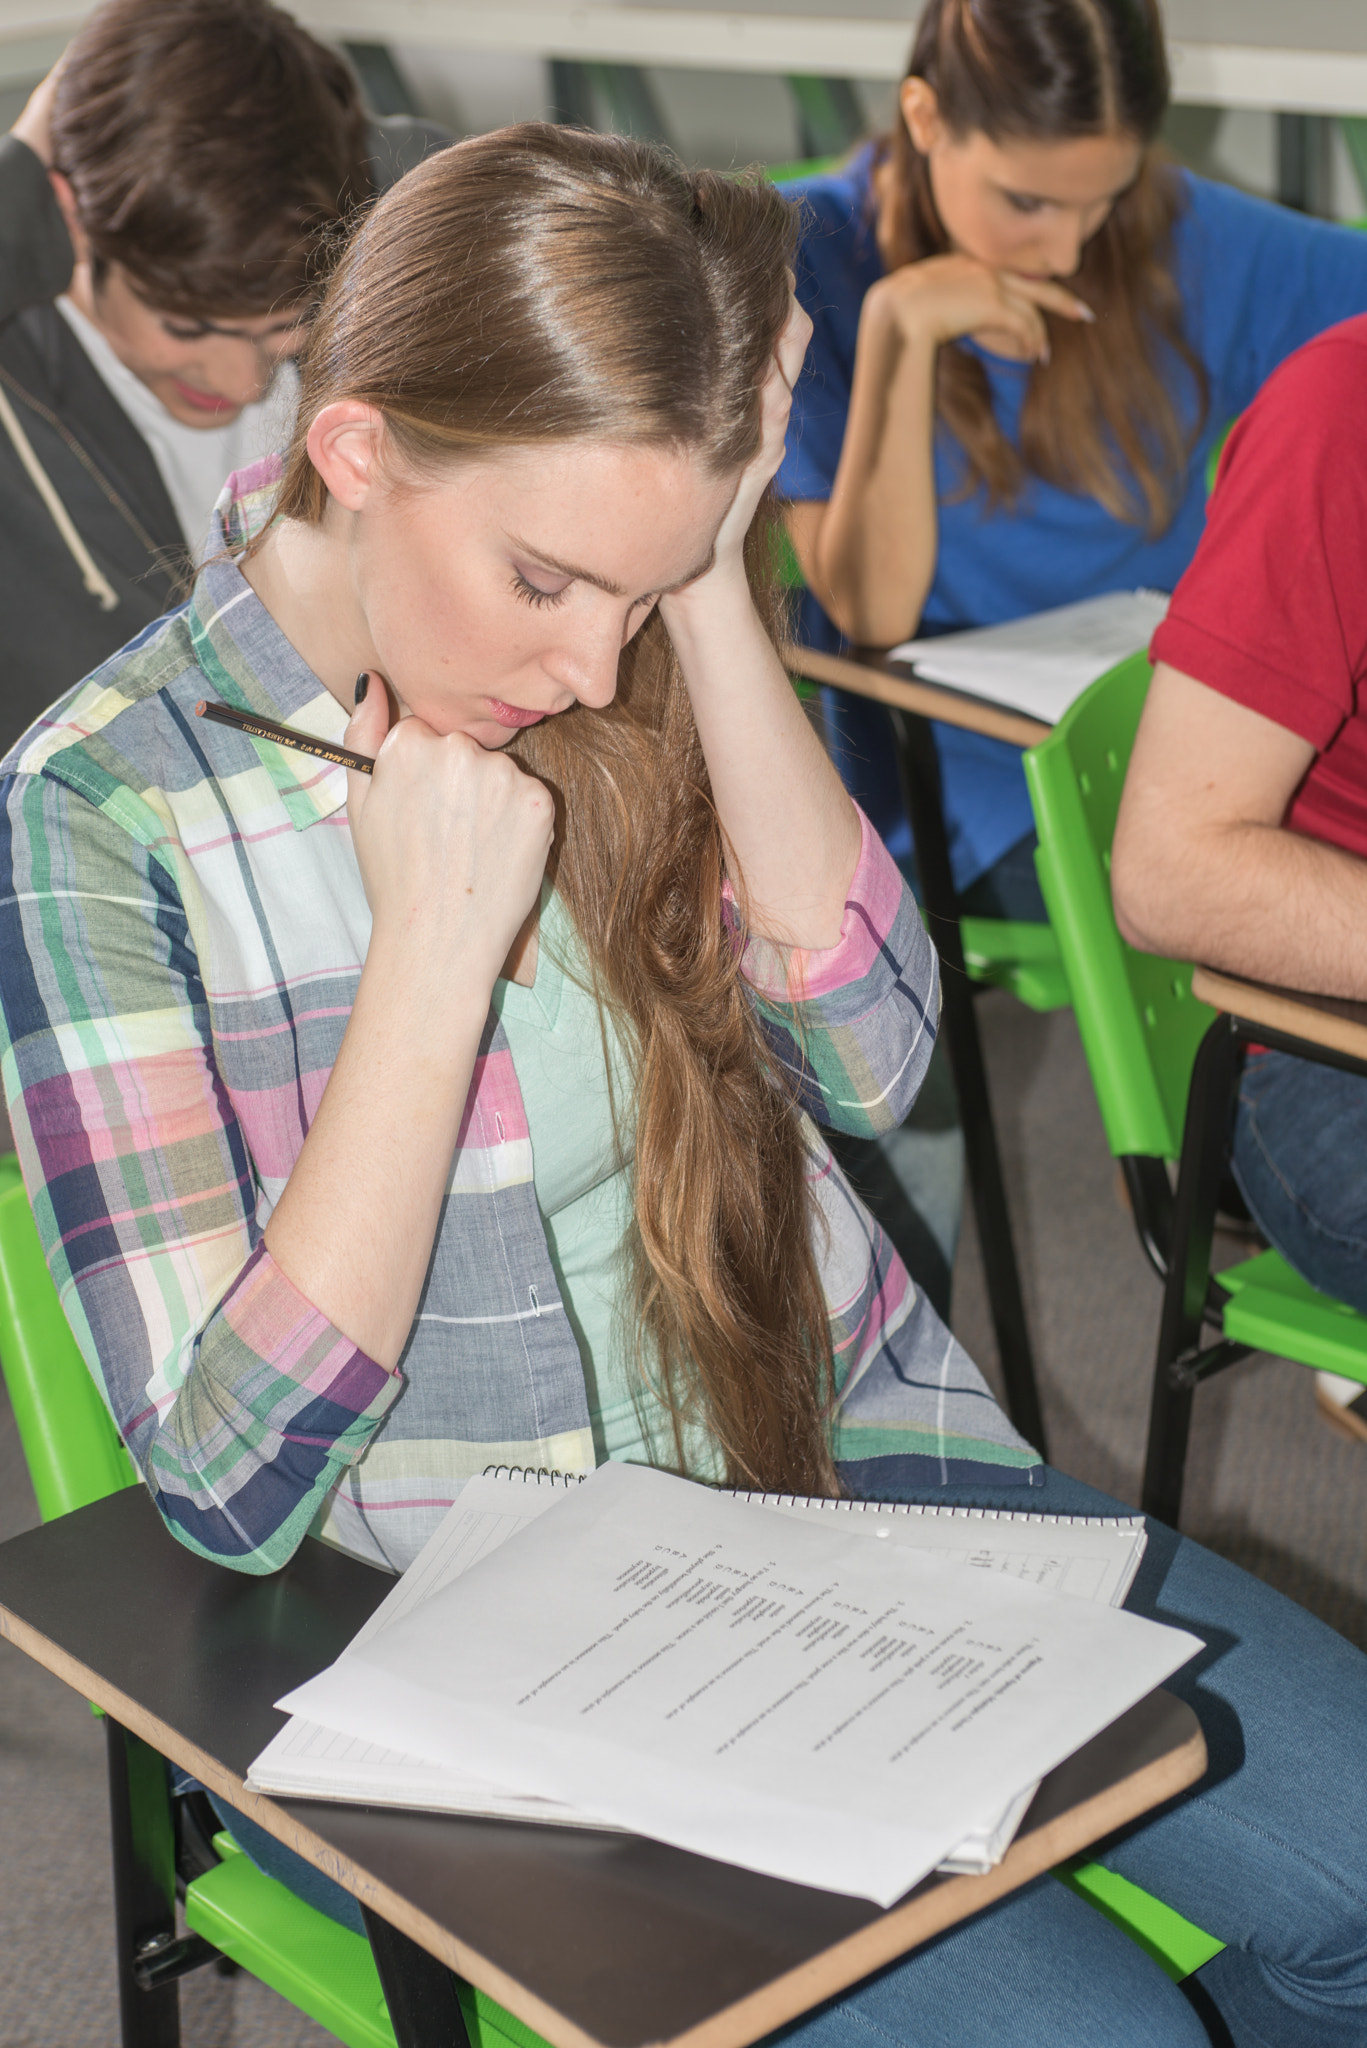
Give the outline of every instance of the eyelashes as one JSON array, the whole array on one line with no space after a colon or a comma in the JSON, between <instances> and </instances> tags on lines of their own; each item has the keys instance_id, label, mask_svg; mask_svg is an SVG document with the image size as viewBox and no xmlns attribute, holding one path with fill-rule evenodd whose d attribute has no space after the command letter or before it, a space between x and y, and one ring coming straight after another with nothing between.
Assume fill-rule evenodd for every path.
<instances>
[{"instance_id":1,"label":"eyelashes","mask_svg":"<svg viewBox=\"0 0 1367 2048\"><path fill-rule=\"evenodd\" d=\"M518 601L534 608L554 608L564 603L573 585L567 583L560 591L548 592L533 584L525 575L515 569L513 573L512 591ZM631 611L651 609L658 601L658 593L651 593L635 601L631 607Z\"/></svg>"},{"instance_id":2,"label":"eyelashes","mask_svg":"<svg viewBox=\"0 0 1367 2048\"><path fill-rule=\"evenodd\" d=\"M513 591L518 601L536 608L552 608L562 604L568 592L569 585L557 592L547 592L534 585L519 571L514 570Z\"/></svg>"}]
</instances>

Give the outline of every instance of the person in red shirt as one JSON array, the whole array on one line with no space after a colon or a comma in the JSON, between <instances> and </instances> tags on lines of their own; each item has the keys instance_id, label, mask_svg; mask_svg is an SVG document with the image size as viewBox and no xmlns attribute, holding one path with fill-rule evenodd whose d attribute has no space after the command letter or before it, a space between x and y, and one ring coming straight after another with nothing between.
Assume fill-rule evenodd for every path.
<instances>
[{"instance_id":1,"label":"person in red shirt","mask_svg":"<svg viewBox=\"0 0 1367 2048\"><path fill-rule=\"evenodd\" d=\"M1151 647L1155 668L1128 775L1113 850L1112 889L1121 933L1140 948L1319 993L1367 1000L1367 316L1331 328L1290 357L1268 381L1228 440L1203 539ZM1367 1313L1367 1079L1265 1049L1247 1057L1230 1153L1234 1175L1255 1220L1269 1241L1313 1284ZM1329 1420L1367 1442L1367 1394L1354 1382L1319 1374L1316 1395Z\"/></svg>"}]
</instances>

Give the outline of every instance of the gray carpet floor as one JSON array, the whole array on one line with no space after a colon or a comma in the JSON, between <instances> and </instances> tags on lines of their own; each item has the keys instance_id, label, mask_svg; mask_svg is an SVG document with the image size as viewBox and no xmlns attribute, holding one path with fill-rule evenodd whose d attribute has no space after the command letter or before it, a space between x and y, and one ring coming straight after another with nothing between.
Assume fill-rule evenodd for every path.
<instances>
[{"instance_id":1,"label":"gray carpet floor","mask_svg":"<svg viewBox=\"0 0 1367 2048\"><path fill-rule=\"evenodd\" d=\"M989 995L980 1008L1054 1463L1132 1504L1137 1496L1159 1286L1142 1256L1106 1150L1071 1013L1035 1017L1004 996ZM0 1647L0 2048L117 2048L118 2030L113 1977L102 1734L83 1702L6 1645ZM1367 1452L1335 1437L1316 1417L1310 1376L1280 1361L1257 1357L1213 1382L1198 1397L1183 1522L1188 1532L1272 1582L1367 1648ZM252 1979L201 1972L181 1986L185 2048L319 2048L330 2039ZM965 1231L954 1279L957 1332L991 1376L996 1363L971 1224ZM34 1524L36 1511L7 1409L0 1409L0 1538Z\"/></svg>"}]
</instances>

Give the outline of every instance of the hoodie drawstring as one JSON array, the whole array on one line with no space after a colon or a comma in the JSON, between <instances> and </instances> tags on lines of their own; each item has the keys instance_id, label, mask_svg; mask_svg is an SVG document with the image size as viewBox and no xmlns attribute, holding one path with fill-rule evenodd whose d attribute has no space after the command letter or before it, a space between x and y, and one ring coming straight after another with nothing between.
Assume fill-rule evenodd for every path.
<instances>
[{"instance_id":1,"label":"hoodie drawstring","mask_svg":"<svg viewBox=\"0 0 1367 2048\"><path fill-rule=\"evenodd\" d=\"M112 611L119 603L117 593L94 561L35 452L7 394L0 387L0 421L29 477L53 520L65 545L80 571L85 590L97 599L103 611Z\"/></svg>"}]
</instances>

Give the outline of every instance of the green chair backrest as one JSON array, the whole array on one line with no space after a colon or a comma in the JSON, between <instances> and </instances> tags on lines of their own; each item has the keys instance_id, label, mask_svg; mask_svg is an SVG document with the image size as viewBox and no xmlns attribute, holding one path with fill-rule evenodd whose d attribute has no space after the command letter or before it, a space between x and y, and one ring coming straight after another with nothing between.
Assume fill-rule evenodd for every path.
<instances>
[{"instance_id":1,"label":"green chair backrest","mask_svg":"<svg viewBox=\"0 0 1367 2048\"><path fill-rule=\"evenodd\" d=\"M819 175L845 162L848 152L840 152L832 155L785 163L765 165L765 174L772 183L789 182Z\"/></svg>"},{"instance_id":2,"label":"green chair backrest","mask_svg":"<svg viewBox=\"0 0 1367 2048\"><path fill-rule=\"evenodd\" d=\"M1178 1158L1194 1054L1215 1013L1191 995L1191 966L1138 952L1123 942L1115 921L1109 883L1110 854L1124 781L1148 687L1151 666L1141 651L1092 684L1045 740L1024 755L1025 769L1038 831L1037 870L1051 924L1057 937L1110 1149L1114 1156L1141 1155Z\"/></svg>"},{"instance_id":3,"label":"green chair backrest","mask_svg":"<svg viewBox=\"0 0 1367 2048\"><path fill-rule=\"evenodd\" d=\"M72 1334L47 1266L15 1155L0 1155L0 1359L27 1465L44 1521L66 1513L138 1481L136 1474Z\"/></svg>"}]
</instances>

